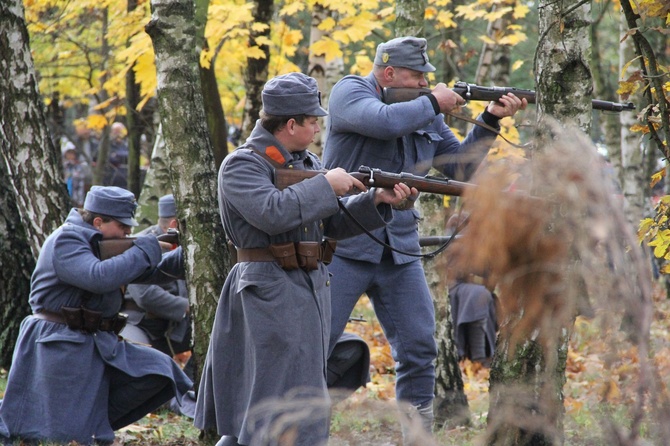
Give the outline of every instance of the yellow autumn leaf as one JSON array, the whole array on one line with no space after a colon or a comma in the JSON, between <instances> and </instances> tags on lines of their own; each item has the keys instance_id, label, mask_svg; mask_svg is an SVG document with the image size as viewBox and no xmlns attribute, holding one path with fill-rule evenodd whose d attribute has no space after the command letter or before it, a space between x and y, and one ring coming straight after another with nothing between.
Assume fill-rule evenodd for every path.
<instances>
[{"instance_id":1,"label":"yellow autumn leaf","mask_svg":"<svg viewBox=\"0 0 670 446\"><path fill-rule=\"evenodd\" d=\"M513 18L516 19L521 19L525 17L530 12L530 8L525 4L521 3L517 3L515 7L514 6Z\"/></svg>"},{"instance_id":2,"label":"yellow autumn leaf","mask_svg":"<svg viewBox=\"0 0 670 446\"><path fill-rule=\"evenodd\" d=\"M254 37L254 43L259 46L271 46L272 44L272 40L268 38L269 37L263 35L259 35Z\"/></svg>"},{"instance_id":3,"label":"yellow autumn leaf","mask_svg":"<svg viewBox=\"0 0 670 446\"><path fill-rule=\"evenodd\" d=\"M261 50L258 46L252 46L247 49L246 54L247 58L258 59L264 59L267 57L266 56L265 52Z\"/></svg>"},{"instance_id":4,"label":"yellow autumn leaf","mask_svg":"<svg viewBox=\"0 0 670 446\"><path fill-rule=\"evenodd\" d=\"M303 10L305 6L304 2L299 1L295 1L286 4L279 10L279 15L284 16L291 16Z\"/></svg>"},{"instance_id":5,"label":"yellow autumn leaf","mask_svg":"<svg viewBox=\"0 0 670 446\"><path fill-rule=\"evenodd\" d=\"M522 60L517 60L512 64L511 71L513 72L519 69L524 63L524 61Z\"/></svg>"},{"instance_id":6,"label":"yellow autumn leaf","mask_svg":"<svg viewBox=\"0 0 670 446\"><path fill-rule=\"evenodd\" d=\"M475 20L484 17L487 11L482 10L478 10L473 8L469 5L460 5L456 7L457 16L465 18L467 20Z\"/></svg>"},{"instance_id":7,"label":"yellow autumn leaf","mask_svg":"<svg viewBox=\"0 0 670 446\"><path fill-rule=\"evenodd\" d=\"M322 31L330 31L335 28L336 24L335 20L331 17L327 17L318 25L318 29Z\"/></svg>"},{"instance_id":8,"label":"yellow autumn leaf","mask_svg":"<svg viewBox=\"0 0 670 446\"><path fill-rule=\"evenodd\" d=\"M456 22L453 20L454 16L450 11L442 10L444 11L440 11L437 17L437 22L443 26L445 28L456 28L457 26Z\"/></svg>"},{"instance_id":9,"label":"yellow autumn leaf","mask_svg":"<svg viewBox=\"0 0 670 446\"><path fill-rule=\"evenodd\" d=\"M515 33L505 36L499 40L498 44L502 45L506 45L513 46L517 44L526 40L527 40L527 36L525 34L516 32Z\"/></svg>"},{"instance_id":10,"label":"yellow autumn leaf","mask_svg":"<svg viewBox=\"0 0 670 446\"><path fill-rule=\"evenodd\" d=\"M493 22L501 18L506 14L512 11L512 7L505 7L501 8L496 8L492 11L487 13L485 13L484 18L489 22Z\"/></svg>"},{"instance_id":11,"label":"yellow autumn leaf","mask_svg":"<svg viewBox=\"0 0 670 446\"><path fill-rule=\"evenodd\" d=\"M664 178L666 174L666 170L665 169L661 169L661 170L652 174L651 178L650 187L652 188L660 181Z\"/></svg>"},{"instance_id":12,"label":"yellow autumn leaf","mask_svg":"<svg viewBox=\"0 0 670 446\"><path fill-rule=\"evenodd\" d=\"M633 124L630 128L631 133L632 132L637 132L645 134L650 132L648 125L638 124Z\"/></svg>"},{"instance_id":13,"label":"yellow autumn leaf","mask_svg":"<svg viewBox=\"0 0 670 446\"><path fill-rule=\"evenodd\" d=\"M328 38L323 38L311 45L311 49L314 54L318 56L323 55L328 63L333 60L343 57L343 54L337 42L332 39Z\"/></svg>"},{"instance_id":14,"label":"yellow autumn leaf","mask_svg":"<svg viewBox=\"0 0 670 446\"><path fill-rule=\"evenodd\" d=\"M491 45L495 45L496 43L494 40L489 37L485 35L483 35L479 37L484 43Z\"/></svg>"},{"instance_id":15,"label":"yellow autumn leaf","mask_svg":"<svg viewBox=\"0 0 670 446\"><path fill-rule=\"evenodd\" d=\"M256 22L251 25L252 32L253 31L257 33L263 32L269 28L269 25L264 23L263 23Z\"/></svg>"},{"instance_id":16,"label":"yellow autumn leaf","mask_svg":"<svg viewBox=\"0 0 670 446\"><path fill-rule=\"evenodd\" d=\"M431 6L428 6L425 10L424 14L424 18L427 20L431 20L435 18L437 16L438 12L436 8Z\"/></svg>"}]
</instances>

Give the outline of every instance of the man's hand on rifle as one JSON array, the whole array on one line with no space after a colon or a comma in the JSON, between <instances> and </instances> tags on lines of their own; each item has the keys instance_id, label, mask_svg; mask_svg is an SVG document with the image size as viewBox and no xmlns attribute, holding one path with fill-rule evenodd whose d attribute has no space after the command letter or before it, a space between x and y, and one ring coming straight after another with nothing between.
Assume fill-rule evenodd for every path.
<instances>
[{"instance_id":1,"label":"man's hand on rifle","mask_svg":"<svg viewBox=\"0 0 670 446\"><path fill-rule=\"evenodd\" d=\"M404 183L398 183L394 185L393 189L381 188L375 188L375 205L382 203L386 203L396 207L403 204L412 199L412 197L418 197L418 192L416 188L411 188ZM412 202L417 199L413 198Z\"/></svg>"},{"instance_id":2,"label":"man's hand on rifle","mask_svg":"<svg viewBox=\"0 0 670 446\"><path fill-rule=\"evenodd\" d=\"M461 106L465 105L466 101L458 94L448 87L443 83L439 83L432 89L431 93L437 100L441 113L448 113Z\"/></svg>"},{"instance_id":3,"label":"man's hand on rifle","mask_svg":"<svg viewBox=\"0 0 670 446\"><path fill-rule=\"evenodd\" d=\"M525 110L529 102L525 98L521 99L512 93L508 93L500 97L499 101L491 101L487 107L488 112L499 118L510 117L514 115L519 110Z\"/></svg>"},{"instance_id":4,"label":"man's hand on rifle","mask_svg":"<svg viewBox=\"0 0 670 446\"><path fill-rule=\"evenodd\" d=\"M359 180L351 175L342 168L335 168L327 172L325 176L337 196L343 196L349 194L356 189L360 192L364 192L367 191L367 187Z\"/></svg>"}]
</instances>

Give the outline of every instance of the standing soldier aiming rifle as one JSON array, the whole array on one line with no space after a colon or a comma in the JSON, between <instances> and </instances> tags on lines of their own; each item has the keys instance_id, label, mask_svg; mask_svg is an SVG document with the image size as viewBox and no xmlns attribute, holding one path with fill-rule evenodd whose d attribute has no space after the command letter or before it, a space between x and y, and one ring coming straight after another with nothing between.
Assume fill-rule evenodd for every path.
<instances>
[{"instance_id":1,"label":"standing soldier aiming rifle","mask_svg":"<svg viewBox=\"0 0 670 446\"><path fill-rule=\"evenodd\" d=\"M218 445L239 445L280 444L280 435L295 435L292 445L317 446L327 443L329 412L326 363L330 329L330 277L325 264L332 253L332 243L323 243L324 236L336 239L355 235L362 231L341 211L338 198L355 189L368 190L361 182L342 169L334 169L279 190L274 183L275 169L320 170L320 160L306 149L319 129L317 118L328 114L320 105L320 98L315 79L300 73L290 73L269 80L262 91L263 111L247 141L223 161L218 176L219 206L224 229L234 248L237 261L227 277L220 297L196 403L195 426L203 430L215 429L222 437ZM353 197L344 206L369 229L383 226L392 215L391 205L396 205L412 193L408 186L399 183L392 189L376 188ZM283 415L289 402L297 411ZM307 394L305 399L297 397L300 390Z\"/></svg>"},{"instance_id":2,"label":"standing soldier aiming rifle","mask_svg":"<svg viewBox=\"0 0 670 446\"><path fill-rule=\"evenodd\" d=\"M487 153L496 134L477 125L461 144L445 123L443 114L465 103L464 99L441 82L430 93L406 102L386 104L382 101L382 90L387 87L408 87L418 89L427 87L426 73L436 70L428 61L425 38L400 37L378 45L372 72L367 76L346 76L333 87L329 103L328 137L324 149L324 163L327 168L341 167L348 171L356 170L361 165L372 166L385 171L425 175L432 166L454 180L465 181L471 176ZM355 305L362 293L367 293L388 340L396 363L396 399L412 405L411 413L418 417L426 431L432 431L435 375L434 364L437 354L434 309L421 262L418 230L419 214L413 206L418 194L414 194L401 206L397 206L391 224L372 233L387 244L386 248L364 235L341 242L329 268L332 274L332 306L331 349L342 332ZM491 103L478 120L499 130L499 119L513 115L528 104L511 93ZM411 444L410 431L403 425L404 444Z\"/></svg>"}]
</instances>

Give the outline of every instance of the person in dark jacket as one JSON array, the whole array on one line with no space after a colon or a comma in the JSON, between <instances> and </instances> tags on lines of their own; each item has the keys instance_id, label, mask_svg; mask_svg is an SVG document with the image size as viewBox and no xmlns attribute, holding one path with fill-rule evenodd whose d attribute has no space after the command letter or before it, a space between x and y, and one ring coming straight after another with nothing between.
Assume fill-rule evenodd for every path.
<instances>
[{"instance_id":1,"label":"person in dark jacket","mask_svg":"<svg viewBox=\"0 0 670 446\"><path fill-rule=\"evenodd\" d=\"M290 444L297 446L317 446L327 443L329 427L329 404L327 384L327 363L330 326L330 277L326 264L329 244L323 244L323 236L339 239L357 234L361 231L340 208L338 197L350 193L354 187L361 191L368 190L363 184L341 168L324 172L280 190L273 182L277 169L321 171L320 159L306 149L319 129L317 118L328 114L320 105L320 97L315 79L300 73L290 73L269 80L262 91L263 108L261 117L246 142L224 159L219 171L219 207L224 228L237 256L237 261L227 277L219 301L197 399L194 425L201 429L216 429L222 437L220 445L280 444L280 436L294 436ZM398 185L393 189L375 189L356 195L343 206L369 229L383 226L392 216L391 204L398 204L412 192L406 185Z\"/></svg>"},{"instance_id":2,"label":"person in dark jacket","mask_svg":"<svg viewBox=\"0 0 670 446\"><path fill-rule=\"evenodd\" d=\"M451 179L466 181L485 157L496 135L487 128L499 129L499 119L513 115L528 102L510 94L503 96L499 102L491 102L477 120L488 127L475 126L463 141L459 141L445 122L444 115L466 102L443 83L438 83L430 93L409 101L390 104L383 103L383 89L387 87L428 88L426 74L436 69L428 60L426 39L408 36L393 39L378 46L372 71L368 76L347 75L333 87L329 101L329 119L323 157L325 168L340 167L352 172L364 165L395 173L406 172L424 177L432 167ZM363 293L367 293L390 344L396 364L396 399L409 405L407 412L419 418L427 432L432 430L435 377L434 365L437 354L434 308L421 263L418 228L420 215L413 205L419 194L413 194L407 202L396 208L391 224L372 232L378 239L387 243L384 247L365 235L347 239L340 244L329 269L332 274L332 323L330 349L334 348L357 301ZM405 428L405 444L411 441Z\"/></svg>"},{"instance_id":3,"label":"person in dark jacket","mask_svg":"<svg viewBox=\"0 0 670 446\"><path fill-rule=\"evenodd\" d=\"M154 349L125 342L117 336L125 322L124 315L119 314L123 301L122 287L131 282L159 283L184 274L181 248L163 257L159 241L154 237L137 238L133 245L122 254L100 261L98 244L99 240L126 237L137 223L134 218L136 203L132 192L116 187L93 186L86 196L83 209L72 209L63 225L48 237L43 245L31 280L30 303L33 313L22 322L4 397L0 404L0 439L5 445L16 441L97 444L109 444L115 440L115 431L138 420L175 396L178 400L192 387L192 382L171 358Z\"/></svg>"}]
</instances>

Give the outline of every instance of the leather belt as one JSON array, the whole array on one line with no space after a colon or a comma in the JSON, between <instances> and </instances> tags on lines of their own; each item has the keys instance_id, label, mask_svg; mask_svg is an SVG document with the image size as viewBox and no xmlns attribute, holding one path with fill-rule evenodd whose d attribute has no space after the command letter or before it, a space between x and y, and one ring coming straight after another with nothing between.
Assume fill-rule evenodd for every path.
<instances>
[{"instance_id":1,"label":"leather belt","mask_svg":"<svg viewBox=\"0 0 670 446\"><path fill-rule=\"evenodd\" d=\"M275 257L272 253L269 248L236 248L237 256L237 262L272 262L277 261Z\"/></svg>"},{"instance_id":2,"label":"leather belt","mask_svg":"<svg viewBox=\"0 0 670 446\"><path fill-rule=\"evenodd\" d=\"M34 313L32 316L39 319L66 325L73 330L80 330L84 332L93 333L98 330L103 331L115 332L117 335L125 326L127 316L122 313L110 318L98 318L92 320L83 319L74 323L72 318L68 319L62 314L43 310L38 313ZM71 308L70 315L75 311L79 310L83 313L88 311L88 314L95 314L98 312L82 309Z\"/></svg>"},{"instance_id":3,"label":"leather belt","mask_svg":"<svg viewBox=\"0 0 670 446\"><path fill-rule=\"evenodd\" d=\"M275 262L283 269L288 271L300 268L306 271L312 271L319 268L319 263L329 264L332 258L336 245L335 240L329 239L320 242L311 242L307 241L299 242L289 242L272 244L266 248L237 248L230 244L229 246L236 263L241 262Z\"/></svg>"},{"instance_id":4,"label":"leather belt","mask_svg":"<svg viewBox=\"0 0 670 446\"><path fill-rule=\"evenodd\" d=\"M67 325L64 317L60 314L46 311L42 310L42 311L38 313L34 313L32 316L35 318L61 324Z\"/></svg>"}]
</instances>

